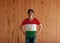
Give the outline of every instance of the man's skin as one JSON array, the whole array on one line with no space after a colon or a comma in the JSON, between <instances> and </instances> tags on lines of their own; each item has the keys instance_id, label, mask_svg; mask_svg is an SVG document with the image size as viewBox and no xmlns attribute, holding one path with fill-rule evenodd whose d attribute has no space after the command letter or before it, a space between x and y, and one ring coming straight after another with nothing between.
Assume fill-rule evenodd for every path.
<instances>
[{"instance_id":1,"label":"man's skin","mask_svg":"<svg viewBox=\"0 0 60 43\"><path fill-rule=\"evenodd\" d=\"M30 13L28 15L29 20L33 20L34 16L34 14L31 10ZM42 28L42 24L37 25L39 26L39 29L37 35L38 37L40 33ZM26 34L23 30L22 26L21 24L20 28L23 34L26 35Z\"/></svg>"}]
</instances>

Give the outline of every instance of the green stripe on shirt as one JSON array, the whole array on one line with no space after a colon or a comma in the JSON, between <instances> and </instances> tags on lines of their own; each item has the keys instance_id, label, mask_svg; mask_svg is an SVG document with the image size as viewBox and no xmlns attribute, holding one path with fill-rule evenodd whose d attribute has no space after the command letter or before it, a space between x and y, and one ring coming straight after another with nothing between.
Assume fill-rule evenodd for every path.
<instances>
[{"instance_id":1,"label":"green stripe on shirt","mask_svg":"<svg viewBox=\"0 0 60 43\"><path fill-rule=\"evenodd\" d=\"M26 36L29 37L35 37L36 35L36 31L26 31Z\"/></svg>"}]
</instances>

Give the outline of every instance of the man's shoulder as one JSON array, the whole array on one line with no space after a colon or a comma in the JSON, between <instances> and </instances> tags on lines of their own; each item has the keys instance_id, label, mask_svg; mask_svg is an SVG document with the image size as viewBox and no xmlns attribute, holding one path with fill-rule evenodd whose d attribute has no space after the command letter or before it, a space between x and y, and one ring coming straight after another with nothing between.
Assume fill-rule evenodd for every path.
<instances>
[{"instance_id":1,"label":"man's shoulder","mask_svg":"<svg viewBox=\"0 0 60 43\"><path fill-rule=\"evenodd\" d=\"M35 17L34 18L35 20L39 20Z\"/></svg>"},{"instance_id":2,"label":"man's shoulder","mask_svg":"<svg viewBox=\"0 0 60 43\"><path fill-rule=\"evenodd\" d=\"M26 20L28 20L28 18L23 19Z\"/></svg>"}]
</instances>

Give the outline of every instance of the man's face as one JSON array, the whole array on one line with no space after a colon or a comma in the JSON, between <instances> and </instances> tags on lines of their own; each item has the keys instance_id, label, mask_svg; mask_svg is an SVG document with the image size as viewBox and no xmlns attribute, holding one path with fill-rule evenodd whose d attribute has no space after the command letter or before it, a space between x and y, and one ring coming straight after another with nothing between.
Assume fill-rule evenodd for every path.
<instances>
[{"instance_id":1,"label":"man's face","mask_svg":"<svg viewBox=\"0 0 60 43\"><path fill-rule=\"evenodd\" d=\"M29 18L33 17L33 12L31 10L28 15Z\"/></svg>"}]
</instances>

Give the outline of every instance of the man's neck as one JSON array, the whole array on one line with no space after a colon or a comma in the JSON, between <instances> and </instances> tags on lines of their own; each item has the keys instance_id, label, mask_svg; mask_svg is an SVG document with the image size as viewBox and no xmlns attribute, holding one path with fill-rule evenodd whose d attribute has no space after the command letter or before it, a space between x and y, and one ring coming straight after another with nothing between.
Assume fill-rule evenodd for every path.
<instances>
[{"instance_id":1,"label":"man's neck","mask_svg":"<svg viewBox=\"0 0 60 43\"><path fill-rule=\"evenodd\" d=\"M32 17L30 18L29 19L29 20L33 20L33 17Z\"/></svg>"}]
</instances>

